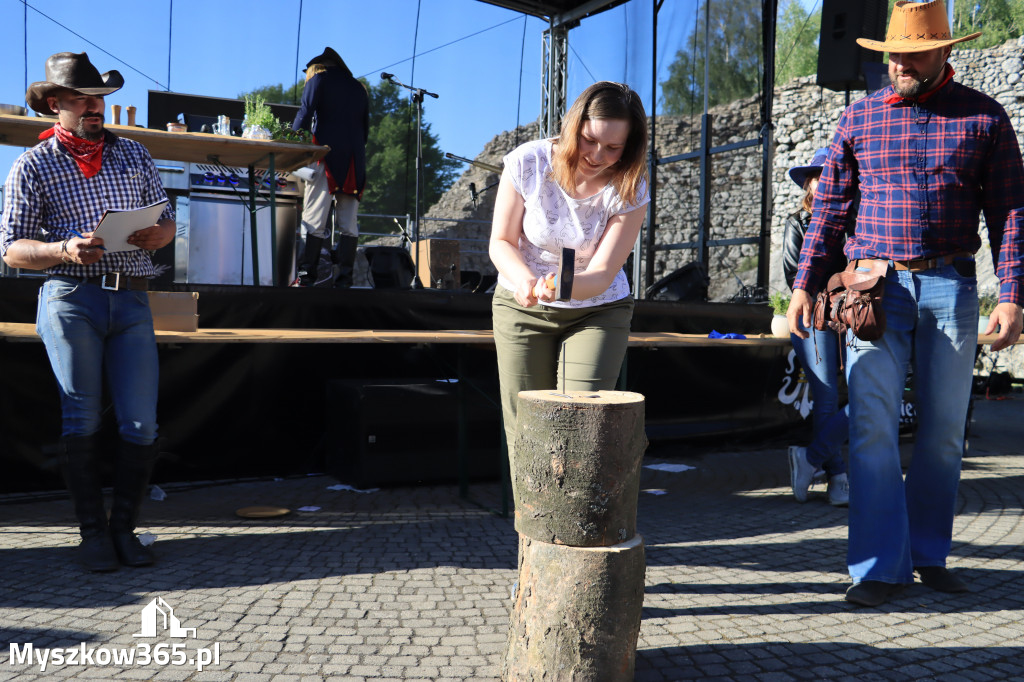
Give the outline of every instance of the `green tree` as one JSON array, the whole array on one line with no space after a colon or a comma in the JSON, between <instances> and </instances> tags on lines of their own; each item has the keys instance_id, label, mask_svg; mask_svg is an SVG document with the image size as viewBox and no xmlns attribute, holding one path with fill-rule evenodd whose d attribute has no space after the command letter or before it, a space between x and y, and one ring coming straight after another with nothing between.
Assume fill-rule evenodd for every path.
<instances>
[{"instance_id":1,"label":"green tree","mask_svg":"<svg viewBox=\"0 0 1024 682\"><path fill-rule=\"evenodd\" d=\"M709 55L705 49L705 3L709 0L704 0L697 13L696 28L686 40L686 46L678 51L669 69L669 78L662 82L665 113L686 115L702 112L705 89L704 76L705 62L710 55L708 99L711 106L749 96L758 91L762 71L761 56L761 3L757 0L732 0L728 2L711 2L710 17Z\"/></svg>"},{"instance_id":2,"label":"green tree","mask_svg":"<svg viewBox=\"0 0 1024 682\"><path fill-rule=\"evenodd\" d=\"M983 34L976 40L958 44L953 47L963 49L981 49L1000 45L1009 39L1019 37L1024 29L1024 0L961 0L954 5L954 36L961 36L979 31Z\"/></svg>"},{"instance_id":3,"label":"green tree","mask_svg":"<svg viewBox=\"0 0 1024 682\"><path fill-rule=\"evenodd\" d=\"M781 10L776 27L776 53L775 57L776 73L776 83L784 83L795 78L815 74L817 70L818 46L818 38L820 34L821 16L821 9L809 14L798 0L788 0Z\"/></svg>"},{"instance_id":4,"label":"green tree","mask_svg":"<svg viewBox=\"0 0 1024 682\"><path fill-rule=\"evenodd\" d=\"M416 115L414 105L395 84L383 80L379 85L371 85L361 79L368 90L370 106L370 126L366 150L367 160L367 181L359 211L364 214L413 215L415 199L416 141L415 129ZM423 177L421 189L421 207L423 214L445 193L457 177L460 162L445 158L429 123L422 122L423 161ZM261 94L267 102L294 103L300 100L304 80L300 80L287 90L281 85L262 87L245 94ZM297 92L294 101L290 99Z\"/></svg>"},{"instance_id":5,"label":"green tree","mask_svg":"<svg viewBox=\"0 0 1024 682\"><path fill-rule=\"evenodd\" d=\"M285 90L284 84L268 85L257 88L247 93L242 93L238 95L238 99L244 99L246 95L256 95L260 96L268 103L290 104L297 105L300 101L304 83L304 79L300 79L293 85Z\"/></svg>"},{"instance_id":6,"label":"green tree","mask_svg":"<svg viewBox=\"0 0 1024 682\"><path fill-rule=\"evenodd\" d=\"M416 179L416 114L415 105L398 86L388 81L382 81L378 86L370 86L370 130L367 145L367 187L359 210L364 213L397 214L414 214ZM445 158L430 125L422 120L422 162L421 209L424 214L445 193L457 177L461 162ZM423 113L424 120L427 112L425 107Z\"/></svg>"}]
</instances>

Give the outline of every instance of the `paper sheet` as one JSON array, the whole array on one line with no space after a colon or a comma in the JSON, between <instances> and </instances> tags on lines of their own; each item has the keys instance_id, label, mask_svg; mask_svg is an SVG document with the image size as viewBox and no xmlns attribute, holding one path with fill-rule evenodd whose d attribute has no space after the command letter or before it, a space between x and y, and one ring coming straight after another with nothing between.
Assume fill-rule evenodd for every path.
<instances>
[{"instance_id":1,"label":"paper sheet","mask_svg":"<svg viewBox=\"0 0 1024 682\"><path fill-rule=\"evenodd\" d=\"M105 212L99 224L94 231L94 237L103 238L105 247L107 252L125 251L135 250L140 248L127 242L127 238L133 233L141 229L155 225L168 201L163 200L154 204L142 208L129 210L109 209Z\"/></svg>"}]
</instances>

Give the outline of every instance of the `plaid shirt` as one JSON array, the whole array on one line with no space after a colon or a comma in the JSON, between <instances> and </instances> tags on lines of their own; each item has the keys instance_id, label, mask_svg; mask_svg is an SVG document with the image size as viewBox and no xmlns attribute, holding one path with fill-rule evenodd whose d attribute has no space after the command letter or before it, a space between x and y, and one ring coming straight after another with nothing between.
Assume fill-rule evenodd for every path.
<instances>
[{"instance_id":1,"label":"plaid shirt","mask_svg":"<svg viewBox=\"0 0 1024 682\"><path fill-rule=\"evenodd\" d=\"M854 235L847 240L844 250L848 258L907 260L929 258L965 251L973 253L980 249L979 214L983 210L1000 285L1000 302L1024 303L1024 166L1014 131L1003 107L986 95L950 80L923 103L900 99L892 104L884 101L894 93L890 85L849 106L840 119L816 193L812 222L806 236L794 287L814 293L824 285L826 256L840 247L847 215L859 189L861 197Z\"/></svg>"},{"instance_id":2,"label":"plaid shirt","mask_svg":"<svg viewBox=\"0 0 1024 682\"><path fill-rule=\"evenodd\" d=\"M5 186L3 216L0 226L0 256L6 253L12 242L21 239L58 242L75 236L70 229L84 233L94 230L106 209L129 209L140 208L167 198L148 150L141 144L106 131L100 172L92 178L86 178L75 161L53 135L19 156L12 168ZM48 273L79 277L90 277L109 272L122 272L131 276L152 277L155 273L148 251L139 249L107 253L96 263L88 266L60 263L47 269ZM174 218L174 212L169 203L159 218Z\"/></svg>"}]
</instances>

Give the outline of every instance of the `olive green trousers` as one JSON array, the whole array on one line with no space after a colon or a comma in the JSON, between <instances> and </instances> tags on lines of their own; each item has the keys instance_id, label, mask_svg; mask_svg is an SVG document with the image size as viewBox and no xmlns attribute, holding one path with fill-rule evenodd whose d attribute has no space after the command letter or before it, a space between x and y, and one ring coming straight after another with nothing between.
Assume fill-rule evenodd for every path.
<instances>
[{"instance_id":1,"label":"olive green trousers","mask_svg":"<svg viewBox=\"0 0 1024 682\"><path fill-rule=\"evenodd\" d=\"M497 355L503 421L510 456L515 442L518 392L530 390L587 391L615 389L627 346L634 304L632 296L611 303L585 308L557 308L541 305L525 308L516 302L512 293L499 285L495 291L492 303L493 329Z\"/></svg>"}]
</instances>

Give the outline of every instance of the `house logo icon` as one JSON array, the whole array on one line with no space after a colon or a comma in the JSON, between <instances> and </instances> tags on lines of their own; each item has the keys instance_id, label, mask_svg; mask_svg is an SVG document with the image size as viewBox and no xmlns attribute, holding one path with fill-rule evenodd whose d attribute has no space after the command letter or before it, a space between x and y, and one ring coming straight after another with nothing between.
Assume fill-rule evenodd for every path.
<instances>
[{"instance_id":1,"label":"house logo icon","mask_svg":"<svg viewBox=\"0 0 1024 682\"><path fill-rule=\"evenodd\" d=\"M159 628L166 632L167 636L174 638L186 638L191 634L192 638L196 638L196 628L182 628L179 620L173 613L172 607L161 597L157 597L144 607L141 613L141 632L132 635L135 637L157 637Z\"/></svg>"}]
</instances>

